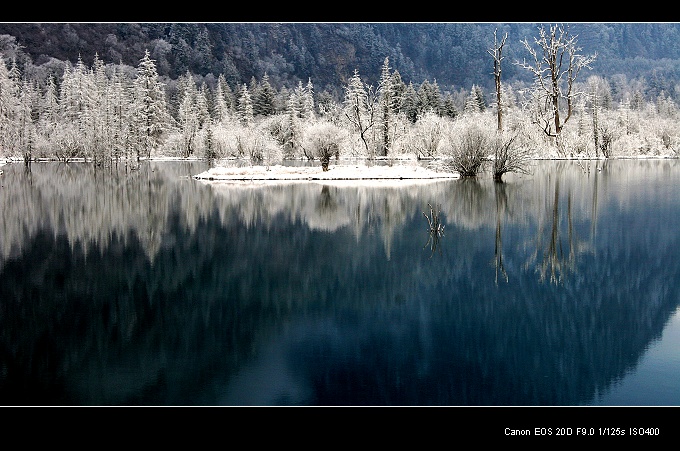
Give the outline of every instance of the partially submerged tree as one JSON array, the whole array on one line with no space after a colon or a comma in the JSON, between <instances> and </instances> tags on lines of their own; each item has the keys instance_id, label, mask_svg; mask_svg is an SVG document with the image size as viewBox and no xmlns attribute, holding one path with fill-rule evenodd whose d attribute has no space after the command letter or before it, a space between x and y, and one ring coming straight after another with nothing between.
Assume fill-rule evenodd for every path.
<instances>
[{"instance_id":1,"label":"partially submerged tree","mask_svg":"<svg viewBox=\"0 0 680 451\"><path fill-rule=\"evenodd\" d=\"M492 140L491 144L494 150L494 158L492 164L492 172L494 181L501 182L504 175L510 172L521 173L525 174L529 172L528 167L532 157L532 152L527 148L517 144L517 134L512 135L507 133L498 133Z\"/></svg>"},{"instance_id":2,"label":"partially submerged tree","mask_svg":"<svg viewBox=\"0 0 680 451\"><path fill-rule=\"evenodd\" d=\"M553 25L547 29L542 25L538 28L539 36L534 41L534 45L530 44L527 39L521 41L529 52L533 61L529 64L525 60L517 64L533 73L535 82L535 92L538 110L535 119L547 136L555 138L558 149L560 148L559 136L564 126L570 118L574 108L575 100L581 93L575 90L575 82L580 72L584 68L591 69L590 65L595 59L597 55L585 56L580 54L580 48L576 46L578 36L571 36L567 27L560 25ZM563 109L566 103L566 113Z\"/></svg>"},{"instance_id":3,"label":"partially submerged tree","mask_svg":"<svg viewBox=\"0 0 680 451\"><path fill-rule=\"evenodd\" d=\"M487 158L489 139L486 132L472 120L453 130L449 130L448 137L450 148L449 152L450 160L449 164L452 169L459 173L461 177L475 177L480 171Z\"/></svg>"}]
</instances>

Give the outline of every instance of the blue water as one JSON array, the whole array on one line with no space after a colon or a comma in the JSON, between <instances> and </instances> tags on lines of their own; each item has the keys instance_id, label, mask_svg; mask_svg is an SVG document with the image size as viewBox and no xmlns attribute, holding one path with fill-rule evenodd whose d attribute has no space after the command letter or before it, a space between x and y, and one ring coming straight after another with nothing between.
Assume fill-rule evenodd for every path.
<instances>
[{"instance_id":1,"label":"blue water","mask_svg":"<svg viewBox=\"0 0 680 451\"><path fill-rule=\"evenodd\" d=\"M680 283L677 253L680 225L680 162L673 160L614 160L584 162L538 161L529 175L508 175L505 184L494 184L489 177L412 185L349 186L311 183L210 185L190 178L207 167L201 162L149 162L137 168L96 169L84 164L5 165L0 180L0 405L122 405L495 406L680 405ZM430 203L444 226L443 235L431 235L427 228Z\"/></svg>"}]
</instances>

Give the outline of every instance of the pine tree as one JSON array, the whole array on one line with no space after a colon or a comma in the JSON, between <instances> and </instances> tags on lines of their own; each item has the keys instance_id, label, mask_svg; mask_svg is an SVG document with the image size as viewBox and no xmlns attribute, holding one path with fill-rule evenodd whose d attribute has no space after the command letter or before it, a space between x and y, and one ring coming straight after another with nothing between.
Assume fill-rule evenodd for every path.
<instances>
[{"instance_id":1,"label":"pine tree","mask_svg":"<svg viewBox=\"0 0 680 451\"><path fill-rule=\"evenodd\" d=\"M16 103L17 99L16 92L13 81L10 79L9 72L1 54L0 57L0 149L7 150L13 149L15 140L14 134L16 130L15 120L16 114Z\"/></svg>"},{"instance_id":2,"label":"pine tree","mask_svg":"<svg viewBox=\"0 0 680 451\"><path fill-rule=\"evenodd\" d=\"M196 109L198 117L199 123L199 127L202 128L206 124L210 122L211 117L209 104L210 104L208 91L207 87L205 83L203 83L198 91L197 91L195 99L196 101Z\"/></svg>"},{"instance_id":3,"label":"pine tree","mask_svg":"<svg viewBox=\"0 0 680 451\"><path fill-rule=\"evenodd\" d=\"M247 125L251 125L253 121L254 117L252 99L250 93L246 84L244 83L240 91L237 104L237 113L238 117L242 124Z\"/></svg>"},{"instance_id":4,"label":"pine tree","mask_svg":"<svg viewBox=\"0 0 680 451\"><path fill-rule=\"evenodd\" d=\"M447 93L444 98L442 105L441 112L442 116L448 117L452 119L456 118L458 114L458 111L455 105L454 99L450 93Z\"/></svg>"},{"instance_id":5,"label":"pine tree","mask_svg":"<svg viewBox=\"0 0 680 451\"><path fill-rule=\"evenodd\" d=\"M162 85L159 81L154 61L150 57L149 51L147 49L139 65L135 82L136 90L136 116L137 124L140 129L140 145L137 149L137 158L140 159L140 153L149 158L153 149L160 143L160 138L169 125L165 95Z\"/></svg>"},{"instance_id":6,"label":"pine tree","mask_svg":"<svg viewBox=\"0 0 680 451\"><path fill-rule=\"evenodd\" d=\"M224 77L221 73L219 78L218 76L218 82L216 86L214 95L213 112L213 116L217 122L225 123L229 120L230 112L227 103L225 99L224 88L224 83L220 82L220 77L223 81Z\"/></svg>"},{"instance_id":7,"label":"pine tree","mask_svg":"<svg viewBox=\"0 0 680 451\"><path fill-rule=\"evenodd\" d=\"M406 88L402 97L401 106L401 112L403 112L408 120L412 123L415 124L418 119L420 115L420 102L418 94L411 81Z\"/></svg>"},{"instance_id":8,"label":"pine tree","mask_svg":"<svg viewBox=\"0 0 680 451\"><path fill-rule=\"evenodd\" d=\"M309 119L314 119L315 115L314 88L310 77L304 89L303 100L303 114L304 118Z\"/></svg>"},{"instance_id":9,"label":"pine tree","mask_svg":"<svg viewBox=\"0 0 680 451\"><path fill-rule=\"evenodd\" d=\"M32 152L34 147L35 135L35 129L32 117L32 106L34 102L35 92L33 85L28 79L24 79L20 87L16 113L17 115L16 119L18 140L17 144L22 151L25 164L28 164L32 159Z\"/></svg>"},{"instance_id":10,"label":"pine tree","mask_svg":"<svg viewBox=\"0 0 680 451\"><path fill-rule=\"evenodd\" d=\"M283 134L283 152L285 158L295 158L301 145L300 145L302 137L300 119L301 114L300 111L301 105L297 97L292 93L288 98L286 128ZM311 159L313 155L307 155L307 158Z\"/></svg>"},{"instance_id":11,"label":"pine tree","mask_svg":"<svg viewBox=\"0 0 680 451\"><path fill-rule=\"evenodd\" d=\"M381 71L381 75L378 87L378 91L381 117L380 118L380 132L382 136L382 155L387 156L391 148L390 135L390 129L394 107L394 101L392 80L392 76L390 72L389 60L386 56Z\"/></svg>"},{"instance_id":12,"label":"pine tree","mask_svg":"<svg viewBox=\"0 0 680 451\"><path fill-rule=\"evenodd\" d=\"M39 126L42 134L49 139L56 128L59 119L58 116L58 111L59 103L57 89L54 76L49 76L47 80L45 91L41 99L40 108Z\"/></svg>"},{"instance_id":13,"label":"pine tree","mask_svg":"<svg viewBox=\"0 0 680 451\"><path fill-rule=\"evenodd\" d=\"M276 97L276 92L270 83L268 74L265 73L261 82L259 83L256 91L252 92L253 104L253 111L254 115L269 116L274 114L275 112L274 102Z\"/></svg>"}]
</instances>

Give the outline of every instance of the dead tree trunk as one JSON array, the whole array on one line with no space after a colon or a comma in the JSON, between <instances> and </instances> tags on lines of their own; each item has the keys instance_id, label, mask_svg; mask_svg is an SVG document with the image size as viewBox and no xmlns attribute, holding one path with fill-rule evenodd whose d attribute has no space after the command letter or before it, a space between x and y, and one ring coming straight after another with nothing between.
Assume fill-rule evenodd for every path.
<instances>
[{"instance_id":1,"label":"dead tree trunk","mask_svg":"<svg viewBox=\"0 0 680 451\"><path fill-rule=\"evenodd\" d=\"M494 32L494 48L487 51L493 57L494 63L494 75L496 92L497 114L497 127L499 132L502 132L503 128L503 110L501 84L501 70L502 50L507 38L507 33L506 33L499 44L497 37L497 29Z\"/></svg>"}]
</instances>

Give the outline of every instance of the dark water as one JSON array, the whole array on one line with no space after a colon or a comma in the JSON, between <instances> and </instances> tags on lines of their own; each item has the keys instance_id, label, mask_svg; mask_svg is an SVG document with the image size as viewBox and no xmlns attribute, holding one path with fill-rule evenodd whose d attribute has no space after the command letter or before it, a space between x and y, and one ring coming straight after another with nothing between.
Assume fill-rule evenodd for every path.
<instances>
[{"instance_id":1,"label":"dark water","mask_svg":"<svg viewBox=\"0 0 680 451\"><path fill-rule=\"evenodd\" d=\"M349 186L309 183L209 186L188 177L207 169L203 162L147 162L138 169L97 170L86 164L33 164L28 172L21 163L2 167L0 198L0 405L278 405L505 406L680 405L680 259L680 160L633 161L538 162L530 176L508 176L506 184L494 184L489 177L405 186ZM428 203L440 207L444 236L431 236L427 229Z\"/></svg>"}]
</instances>

